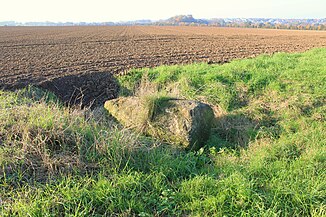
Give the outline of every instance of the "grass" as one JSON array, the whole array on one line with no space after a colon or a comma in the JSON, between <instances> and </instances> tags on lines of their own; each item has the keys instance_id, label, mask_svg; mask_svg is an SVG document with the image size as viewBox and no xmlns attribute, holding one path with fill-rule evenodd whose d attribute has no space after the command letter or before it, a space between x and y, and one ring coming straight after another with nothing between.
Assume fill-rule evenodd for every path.
<instances>
[{"instance_id":1,"label":"grass","mask_svg":"<svg viewBox=\"0 0 326 217\"><path fill-rule=\"evenodd\" d=\"M53 95L34 88L29 88L15 92L0 91L0 216L189 216L326 216L326 138L325 134L326 94L326 49L315 49L304 53L290 54L281 53L270 56L262 56L252 59L235 61L222 65L194 64L131 70L129 74L119 78L123 95L143 94L147 92L164 93L164 97L178 97L201 100L213 106L216 113L216 123L206 146L196 152L185 151L124 128L110 118L102 108L91 110L64 107ZM152 99L151 105L156 106L162 103Z\"/></svg>"},{"instance_id":2,"label":"grass","mask_svg":"<svg viewBox=\"0 0 326 217\"><path fill-rule=\"evenodd\" d=\"M171 97L162 96L158 95L150 95L148 96L144 96L143 99L144 106L148 111L145 118L145 121L153 121L154 117L160 113L163 109L169 105L169 99L170 101Z\"/></svg>"}]
</instances>

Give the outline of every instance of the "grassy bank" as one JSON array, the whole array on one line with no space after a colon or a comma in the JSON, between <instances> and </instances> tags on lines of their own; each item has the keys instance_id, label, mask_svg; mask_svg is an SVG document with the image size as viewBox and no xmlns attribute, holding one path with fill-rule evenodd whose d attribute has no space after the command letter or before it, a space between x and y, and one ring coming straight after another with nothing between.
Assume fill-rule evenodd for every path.
<instances>
[{"instance_id":1,"label":"grassy bank","mask_svg":"<svg viewBox=\"0 0 326 217\"><path fill-rule=\"evenodd\" d=\"M216 122L206 147L196 152L187 152L136 133L119 125L101 107L93 111L63 107L53 95L31 87L17 92L0 91L0 216L39 216L99 216L103 215L140 216L306 216L326 216L326 138L325 134L326 94L326 49L315 49L306 53L294 54L278 54L237 61L222 65L195 64L182 66L163 66L152 69L134 69L127 75L119 78L123 95L156 95L200 100L210 104L216 113Z\"/></svg>"}]
</instances>

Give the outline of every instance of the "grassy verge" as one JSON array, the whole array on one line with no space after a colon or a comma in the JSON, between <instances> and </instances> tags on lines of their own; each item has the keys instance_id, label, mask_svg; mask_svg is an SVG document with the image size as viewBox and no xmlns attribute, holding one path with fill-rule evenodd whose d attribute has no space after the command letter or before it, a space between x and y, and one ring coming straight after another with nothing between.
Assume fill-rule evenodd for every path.
<instances>
[{"instance_id":1,"label":"grassy verge","mask_svg":"<svg viewBox=\"0 0 326 217\"><path fill-rule=\"evenodd\" d=\"M216 112L216 125L205 148L195 152L186 152L135 133L118 125L101 108L91 111L63 107L53 95L31 88L15 92L0 91L0 216L99 216L103 215L114 216L185 216L322 216L326 215L326 138L325 134L326 94L326 49L315 49L306 53L294 54L276 54L272 56L261 56L254 59L236 61L222 65L195 64L182 66L163 66L152 69L133 70L127 75L119 78L124 95L158 93L165 97L180 97L204 101L212 105Z\"/></svg>"}]
</instances>

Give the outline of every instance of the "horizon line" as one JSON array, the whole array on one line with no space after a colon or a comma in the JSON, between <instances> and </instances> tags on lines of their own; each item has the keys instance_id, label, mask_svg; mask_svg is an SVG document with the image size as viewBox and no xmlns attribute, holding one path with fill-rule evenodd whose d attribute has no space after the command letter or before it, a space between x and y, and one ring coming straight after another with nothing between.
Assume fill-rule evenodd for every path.
<instances>
[{"instance_id":1,"label":"horizon line","mask_svg":"<svg viewBox=\"0 0 326 217\"><path fill-rule=\"evenodd\" d=\"M110 21L68 21L70 20L64 21L53 21L49 20L37 21L26 21L6 20L0 20L0 23L4 22L25 23L109 23L107 22L114 23L122 23L129 22L146 21L155 22L168 20L168 19L180 16L192 16L191 14L187 15L177 15L167 18L162 18L157 20L155 19L149 19L145 18L139 19L130 20ZM321 20L326 19L326 17L318 18L292 18L272 17L224 17L204 18L195 18L193 17L194 19L199 20L204 20L223 19L274 19L293 20Z\"/></svg>"}]
</instances>

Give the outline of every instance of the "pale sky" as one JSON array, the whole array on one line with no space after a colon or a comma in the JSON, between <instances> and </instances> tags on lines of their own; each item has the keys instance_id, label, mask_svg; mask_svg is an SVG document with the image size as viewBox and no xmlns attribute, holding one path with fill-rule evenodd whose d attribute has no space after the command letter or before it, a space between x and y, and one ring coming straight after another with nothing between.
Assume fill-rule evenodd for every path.
<instances>
[{"instance_id":1,"label":"pale sky","mask_svg":"<svg viewBox=\"0 0 326 217\"><path fill-rule=\"evenodd\" d=\"M75 22L86 21L84 22L121 21L144 19L149 19L153 20L164 19L177 15L186 15L191 14L196 18L293 18L326 18L326 0L198 0L194 1L188 0L112 0L92 0L88 1L78 0L0 0L0 21L16 21L20 22L35 21L45 21L64 22L68 21Z\"/></svg>"}]
</instances>

